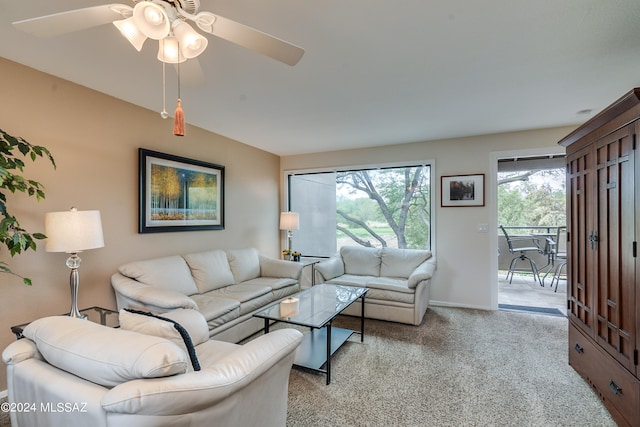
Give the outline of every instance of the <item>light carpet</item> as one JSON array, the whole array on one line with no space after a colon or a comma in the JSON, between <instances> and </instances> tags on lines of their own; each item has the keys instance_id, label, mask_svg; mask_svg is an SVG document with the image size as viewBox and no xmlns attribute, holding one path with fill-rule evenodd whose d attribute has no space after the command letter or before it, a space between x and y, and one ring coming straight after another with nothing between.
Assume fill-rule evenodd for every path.
<instances>
[{"instance_id":1,"label":"light carpet","mask_svg":"<svg viewBox=\"0 0 640 427\"><path fill-rule=\"evenodd\" d=\"M417 327L366 319L364 344L354 335L332 358L332 383L327 386L323 375L293 368L291 372L289 388L288 426L333 427L416 426L557 426L604 427L616 425L598 398L567 362L567 318L524 313L433 307L428 310L422 325ZM340 315L333 325L359 330L359 319ZM0 426L9 426L6 414L0 414ZM287 327L280 323L273 328Z\"/></svg>"},{"instance_id":2,"label":"light carpet","mask_svg":"<svg viewBox=\"0 0 640 427\"><path fill-rule=\"evenodd\" d=\"M366 320L364 344L354 335L332 358L332 382L327 387L324 375L293 368L291 372L289 390L288 426L545 426L612 426L616 425L593 391L568 364L567 319L537 314L436 307L429 309L422 324L418 327L374 320ZM359 330L359 319L340 315L333 325Z\"/></svg>"}]
</instances>

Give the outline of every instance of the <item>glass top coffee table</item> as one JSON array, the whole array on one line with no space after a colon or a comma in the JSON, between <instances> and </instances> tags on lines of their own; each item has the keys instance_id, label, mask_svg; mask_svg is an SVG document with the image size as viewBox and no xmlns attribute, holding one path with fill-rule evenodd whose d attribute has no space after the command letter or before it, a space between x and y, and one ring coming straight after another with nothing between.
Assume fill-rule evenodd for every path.
<instances>
[{"instance_id":1,"label":"glass top coffee table","mask_svg":"<svg viewBox=\"0 0 640 427\"><path fill-rule=\"evenodd\" d=\"M297 352L294 366L302 367L326 374L326 384L330 384L331 378L331 357L353 333L360 333L360 342L364 340L364 306L365 298L368 288L353 287L327 284L319 284L300 292L285 300L272 305L253 315L264 320L264 332L268 333L271 322L282 322L311 328L310 333L305 335L302 343ZM361 299L361 327L359 332L331 326L333 319L358 299Z\"/></svg>"}]
</instances>

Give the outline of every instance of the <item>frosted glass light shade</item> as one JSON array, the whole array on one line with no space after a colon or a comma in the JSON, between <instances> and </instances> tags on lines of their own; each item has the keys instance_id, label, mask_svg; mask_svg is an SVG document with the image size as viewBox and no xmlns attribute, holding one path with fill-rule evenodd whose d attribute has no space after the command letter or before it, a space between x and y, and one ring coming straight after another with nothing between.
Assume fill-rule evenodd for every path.
<instances>
[{"instance_id":1,"label":"frosted glass light shade","mask_svg":"<svg viewBox=\"0 0 640 427\"><path fill-rule=\"evenodd\" d=\"M181 51L185 58L189 59L194 58L201 54L206 48L208 44L208 39L197 32L187 23L181 20L175 20L173 24L173 31L177 40L178 40Z\"/></svg>"},{"instance_id":2,"label":"frosted glass light shade","mask_svg":"<svg viewBox=\"0 0 640 427\"><path fill-rule=\"evenodd\" d=\"M48 237L45 241L45 248L47 252L57 252L76 253L85 250L99 248L104 246L104 242L100 211L95 210L89 211L79 211L74 208L68 211L45 213L45 233Z\"/></svg>"},{"instance_id":3,"label":"frosted glass light shade","mask_svg":"<svg viewBox=\"0 0 640 427\"><path fill-rule=\"evenodd\" d=\"M136 4L133 11L133 20L140 31L146 36L152 39L159 40L170 34L170 21L164 8L157 4L147 1L143 1Z\"/></svg>"},{"instance_id":4,"label":"frosted glass light shade","mask_svg":"<svg viewBox=\"0 0 640 427\"><path fill-rule=\"evenodd\" d=\"M137 51L141 51L143 45L147 38L137 27L134 22L133 17L130 17L126 19L113 21L114 26L116 26L120 32L134 47Z\"/></svg>"},{"instance_id":5,"label":"frosted glass light shade","mask_svg":"<svg viewBox=\"0 0 640 427\"><path fill-rule=\"evenodd\" d=\"M280 230L299 230L299 216L297 212L281 212L280 217Z\"/></svg>"},{"instance_id":6,"label":"frosted glass light shade","mask_svg":"<svg viewBox=\"0 0 640 427\"><path fill-rule=\"evenodd\" d=\"M177 38L173 36L169 36L159 41L159 48L158 50L157 59L162 62L175 64L184 62L188 59L182 54Z\"/></svg>"}]
</instances>

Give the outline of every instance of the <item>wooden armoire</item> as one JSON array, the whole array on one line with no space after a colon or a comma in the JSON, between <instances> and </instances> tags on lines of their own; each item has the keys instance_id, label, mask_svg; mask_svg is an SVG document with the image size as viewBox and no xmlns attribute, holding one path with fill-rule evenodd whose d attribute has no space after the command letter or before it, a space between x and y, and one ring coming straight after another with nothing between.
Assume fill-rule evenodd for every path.
<instances>
[{"instance_id":1,"label":"wooden armoire","mask_svg":"<svg viewBox=\"0 0 640 427\"><path fill-rule=\"evenodd\" d=\"M620 426L640 426L640 370L638 366L638 345L640 341L640 272L638 261L638 235L640 231L640 159L637 147L640 131L640 87L632 90L564 138L558 143L567 148L567 230L568 248L567 285L569 332L569 363L592 387Z\"/></svg>"}]
</instances>

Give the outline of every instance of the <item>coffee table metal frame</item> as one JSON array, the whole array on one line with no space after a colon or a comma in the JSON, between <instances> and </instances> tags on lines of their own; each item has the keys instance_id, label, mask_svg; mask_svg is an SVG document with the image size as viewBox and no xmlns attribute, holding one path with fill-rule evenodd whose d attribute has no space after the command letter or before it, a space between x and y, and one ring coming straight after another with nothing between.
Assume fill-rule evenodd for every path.
<instances>
[{"instance_id":1,"label":"coffee table metal frame","mask_svg":"<svg viewBox=\"0 0 640 427\"><path fill-rule=\"evenodd\" d=\"M299 299L299 307L297 316L287 317L279 317L279 302L273 304L253 315L264 320L264 334L268 333L272 323L281 322L311 328L310 333L306 334L297 352L294 366L301 367L326 374L326 385L330 384L331 378L331 357L349 338L354 333L360 335L360 342L364 341L364 314L365 298L368 288L364 288L326 284L319 284L291 296ZM361 301L360 332L331 326L336 316L360 298ZM333 307L329 308L322 304L321 299L324 294L331 294L332 289L338 300ZM339 292L348 298L341 302L338 296ZM313 303L319 303L320 307L316 310Z\"/></svg>"}]
</instances>

